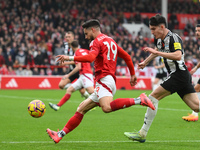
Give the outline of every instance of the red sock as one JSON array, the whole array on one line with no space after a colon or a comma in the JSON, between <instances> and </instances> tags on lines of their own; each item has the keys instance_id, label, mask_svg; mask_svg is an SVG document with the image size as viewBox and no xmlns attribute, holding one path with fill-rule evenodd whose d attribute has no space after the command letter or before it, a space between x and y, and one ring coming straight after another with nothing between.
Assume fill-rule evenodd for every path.
<instances>
[{"instance_id":1,"label":"red sock","mask_svg":"<svg viewBox=\"0 0 200 150\"><path fill-rule=\"evenodd\" d=\"M71 96L71 94L65 94L62 98L57 105L61 107L68 99L69 101L69 99Z\"/></svg>"},{"instance_id":2,"label":"red sock","mask_svg":"<svg viewBox=\"0 0 200 150\"><path fill-rule=\"evenodd\" d=\"M136 105L135 104L134 98L119 98L117 99L116 99L110 103L110 104L112 111L114 111L120 109L121 109L132 106L132 105Z\"/></svg>"},{"instance_id":3,"label":"red sock","mask_svg":"<svg viewBox=\"0 0 200 150\"><path fill-rule=\"evenodd\" d=\"M63 129L63 130L66 134L70 132L74 129L80 124L82 120L84 115L78 112L76 112L73 117L71 117L69 121L67 123Z\"/></svg>"}]
</instances>

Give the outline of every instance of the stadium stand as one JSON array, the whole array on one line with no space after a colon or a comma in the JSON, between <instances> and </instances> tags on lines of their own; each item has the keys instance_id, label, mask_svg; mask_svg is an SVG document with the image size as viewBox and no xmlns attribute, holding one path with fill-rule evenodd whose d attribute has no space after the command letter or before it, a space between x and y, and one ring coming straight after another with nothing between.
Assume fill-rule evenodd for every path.
<instances>
[{"instance_id":1,"label":"stadium stand","mask_svg":"<svg viewBox=\"0 0 200 150\"><path fill-rule=\"evenodd\" d=\"M88 48L88 41L85 40L81 25L86 19L95 18L101 20L101 24L102 32L114 38L120 46L130 54L135 65L136 64L145 59L149 54L142 51L143 46L152 46L152 38L145 37L145 34L139 33L141 34L129 33L122 25L123 23L142 22L148 26L148 17L141 17L141 12L148 13L161 13L161 1L153 0L105 0L100 1L94 0L70 0L66 1L62 0L10 0L11 1L1 0L0 3L0 54L0 66L2 71L9 67L12 70L17 71L19 67L25 69L28 64L32 71L38 69L39 72L44 69L44 73L40 73L46 75L63 74L62 68L56 64L55 59L57 52L63 50L63 39L65 31L71 30L75 33L75 37L79 42L82 48ZM199 50L200 42L194 36L194 28L196 23L200 23L200 17L194 22L190 21L185 25L184 29L179 29L176 13L191 14L198 14L200 11L200 5L196 5L195 1L184 0L186 1L169 0L168 12L171 12L169 19L168 25L171 30L178 30L184 42L185 56L190 56L193 64L195 65L198 60L200 51ZM118 62L118 66L122 66L124 69L123 61L119 59ZM128 12L132 14L128 17L124 14ZM3 74L7 74L5 70ZM49 67L52 72L50 73Z\"/></svg>"}]
</instances>

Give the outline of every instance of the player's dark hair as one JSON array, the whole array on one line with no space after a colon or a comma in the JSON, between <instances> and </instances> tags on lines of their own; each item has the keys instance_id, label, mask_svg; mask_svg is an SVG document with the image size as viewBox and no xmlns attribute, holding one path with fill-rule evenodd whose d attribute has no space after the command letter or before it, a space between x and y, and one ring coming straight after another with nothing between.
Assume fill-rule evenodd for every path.
<instances>
[{"instance_id":1,"label":"player's dark hair","mask_svg":"<svg viewBox=\"0 0 200 150\"><path fill-rule=\"evenodd\" d=\"M96 19L92 19L90 20L89 20L83 23L82 26L82 27L88 29L86 28L93 27L100 27L100 22Z\"/></svg>"},{"instance_id":2,"label":"player's dark hair","mask_svg":"<svg viewBox=\"0 0 200 150\"><path fill-rule=\"evenodd\" d=\"M200 27L200 24L197 24L196 27Z\"/></svg>"},{"instance_id":3,"label":"player's dark hair","mask_svg":"<svg viewBox=\"0 0 200 150\"><path fill-rule=\"evenodd\" d=\"M153 26L157 26L161 24L164 24L166 28L167 25L165 17L164 17L159 14L158 14L155 16L151 17L149 21L149 25Z\"/></svg>"},{"instance_id":4,"label":"player's dark hair","mask_svg":"<svg viewBox=\"0 0 200 150\"><path fill-rule=\"evenodd\" d=\"M73 40L75 41L72 41L71 46L74 48L78 48L79 44L77 40Z\"/></svg>"}]
</instances>

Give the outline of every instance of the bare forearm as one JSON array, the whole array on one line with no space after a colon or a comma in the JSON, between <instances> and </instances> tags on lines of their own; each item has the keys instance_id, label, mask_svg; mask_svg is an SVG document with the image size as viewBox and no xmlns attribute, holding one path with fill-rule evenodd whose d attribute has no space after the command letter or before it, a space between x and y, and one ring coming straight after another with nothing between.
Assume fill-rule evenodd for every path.
<instances>
[{"instance_id":1,"label":"bare forearm","mask_svg":"<svg viewBox=\"0 0 200 150\"><path fill-rule=\"evenodd\" d=\"M200 61L196 66L197 70L200 66Z\"/></svg>"},{"instance_id":2,"label":"bare forearm","mask_svg":"<svg viewBox=\"0 0 200 150\"><path fill-rule=\"evenodd\" d=\"M67 61L69 62L65 62L61 65L74 65L76 63L73 61Z\"/></svg>"},{"instance_id":3,"label":"bare forearm","mask_svg":"<svg viewBox=\"0 0 200 150\"><path fill-rule=\"evenodd\" d=\"M172 53L169 53L157 51L156 54L157 55L161 56L168 59L175 60L181 60L182 55L181 51L177 51Z\"/></svg>"},{"instance_id":4,"label":"bare forearm","mask_svg":"<svg viewBox=\"0 0 200 150\"><path fill-rule=\"evenodd\" d=\"M158 56L154 54L150 54L144 61L146 65L149 64L150 60L151 61L156 57Z\"/></svg>"},{"instance_id":5,"label":"bare forearm","mask_svg":"<svg viewBox=\"0 0 200 150\"><path fill-rule=\"evenodd\" d=\"M80 68L76 67L67 75L71 76L78 72L80 70L78 69Z\"/></svg>"}]
</instances>

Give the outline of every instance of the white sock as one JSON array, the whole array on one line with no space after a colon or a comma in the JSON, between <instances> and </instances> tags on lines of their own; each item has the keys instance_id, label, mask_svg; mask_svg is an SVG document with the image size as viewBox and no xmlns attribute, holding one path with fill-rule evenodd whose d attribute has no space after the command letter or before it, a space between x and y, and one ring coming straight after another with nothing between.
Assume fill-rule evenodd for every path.
<instances>
[{"instance_id":1,"label":"white sock","mask_svg":"<svg viewBox=\"0 0 200 150\"><path fill-rule=\"evenodd\" d=\"M66 89L71 86L71 83L69 83L65 85L63 89Z\"/></svg>"},{"instance_id":2,"label":"white sock","mask_svg":"<svg viewBox=\"0 0 200 150\"><path fill-rule=\"evenodd\" d=\"M82 96L86 99L91 95L89 94L86 90Z\"/></svg>"},{"instance_id":3,"label":"white sock","mask_svg":"<svg viewBox=\"0 0 200 150\"><path fill-rule=\"evenodd\" d=\"M63 137L67 134L62 130L61 131L57 131L59 132L57 133L59 137Z\"/></svg>"},{"instance_id":4,"label":"white sock","mask_svg":"<svg viewBox=\"0 0 200 150\"><path fill-rule=\"evenodd\" d=\"M192 115L197 116L198 116L198 113L193 111L192 114Z\"/></svg>"},{"instance_id":5,"label":"white sock","mask_svg":"<svg viewBox=\"0 0 200 150\"><path fill-rule=\"evenodd\" d=\"M144 138L145 138L150 127L156 115L158 107L158 103L159 101L155 98L150 95L149 96L149 100L150 98L153 104L154 104L155 110L152 110L152 109L148 107L145 115L144 122L144 123L140 131L140 135Z\"/></svg>"}]
</instances>

